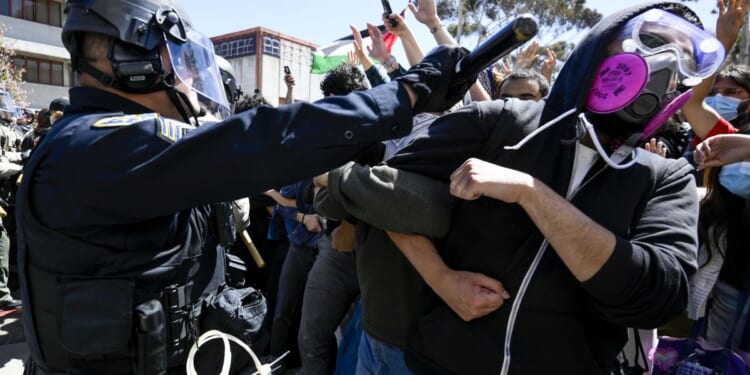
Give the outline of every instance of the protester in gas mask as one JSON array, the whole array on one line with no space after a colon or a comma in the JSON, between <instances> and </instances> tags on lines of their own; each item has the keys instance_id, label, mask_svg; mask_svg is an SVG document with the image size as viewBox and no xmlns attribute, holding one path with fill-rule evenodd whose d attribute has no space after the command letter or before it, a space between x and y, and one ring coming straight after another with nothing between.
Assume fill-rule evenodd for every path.
<instances>
[{"instance_id":1,"label":"protester in gas mask","mask_svg":"<svg viewBox=\"0 0 750 375\"><path fill-rule=\"evenodd\" d=\"M717 71L725 55L720 41L704 31L696 15L682 4L661 2L635 6L606 17L581 41L560 72L547 98L540 101L497 100L443 115L433 123L428 133L390 159L387 166L369 167L351 163L318 180L329 185L328 194L357 217L393 232L418 233L443 217L451 218L450 228L437 237L441 257L426 237L390 233L434 293L420 298L406 353L407 364L417 373L586 373L611 373L617 365L615 359L626 340L626 327L656 327L681 313L687 304L689 275L696 270L697 205L690 165L683 159L666 159L636 148L690 98L690 88ZM399 183L409 171L426 175L417 202L399 203L399 194L410 194ZM450 182L450 194L459 199L453 212L437 182ZM538 356L539 339L552 340L554 349ZM478 273L496 279L489 282Z\"/></svg>"}]
</instances>

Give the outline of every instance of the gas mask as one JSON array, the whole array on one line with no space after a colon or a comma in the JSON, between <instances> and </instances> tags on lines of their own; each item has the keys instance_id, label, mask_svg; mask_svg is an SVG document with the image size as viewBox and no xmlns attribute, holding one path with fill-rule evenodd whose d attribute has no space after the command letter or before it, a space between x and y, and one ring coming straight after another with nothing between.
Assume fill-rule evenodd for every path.
<instances>
[{"instance_id":1,"label":"gas mask","mask_svg":"<svg viewBox=\"0 0 750 375\"><path fill-rule=\"evenodd\" d=\"M585 113L579 116L601 155L610 166L620 169L629 167L635 160L625 165L621 165L604 152L596 135L596 128L615 135L629 134L623 147L629 150L623 157L621 152L616 152L618 159L623 159L636 150L635 144L647 139L671 116L692 97L692 87L716 72L724 59L724 48L718 40L697 26L678 16L660 9L652 9L628 21L614 42L619 44L619 50L605 59L600 66L586 102L586 108L597 120L597 126L592 125ZM622 129L607 129L607 120Z\"/></svg>"},{"instance_id":2,"label":"gas mask","mask_svg":"<svg viewBox=\"0 0 750 375\"><path fill-rule=\"evenodd\" d=\"M635 164L637 156L637 145L654 134L662 124L689 100L692 95L691 88L716 72L723 61L725 54L722 44L714 37L686 19L661 9L653 8L629 20L615 36L610 44L610 55L600 64L582 112L577 108L571 108L538 128L513 146L505 146L506 150L517 150L538 134L565 118L578 112L577 140L588 132L597 151L608 165L617 169L627 168ZM597 135L597 129L613 136L622 138L622 144L610 155L601 144ZM630 162L621 164L626 158L633 156Z\"/></svg>"}]
</instances>

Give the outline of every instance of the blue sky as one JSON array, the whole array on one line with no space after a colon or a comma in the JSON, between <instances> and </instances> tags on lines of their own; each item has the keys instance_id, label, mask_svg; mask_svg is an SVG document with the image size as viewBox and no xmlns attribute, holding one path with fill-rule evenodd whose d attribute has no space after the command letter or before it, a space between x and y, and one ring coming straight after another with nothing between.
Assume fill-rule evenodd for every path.
<instances>
[{"instance_id":1,"label":"blue sky","mask_svg":"<svg viewBox=\"0 0 750 375\"><path fill-rule=\"evenodd\" d=\"M350 32L347 25L352 24L361 29L365 27L367 22L379 24L382 11L381 3L377 0L320 0L316 1L286 0L263 1L259 0L181 0L181 4L186 8L196 29L211 37L227 33L260 26L320 45L325 45ZM709 13L715 6L716 0L699 0L687 4L698 13L707 29L711 30L715 28L716 16ZM425 52L436 45L431 35L425 26L418 23L407 9L407 21ZM631 4L636 4L640 1L586 0L587 5L596 9L605 15ZM390 0L393 10L398 12L406 7L408 0ZM399 43L395 45L393 51L399 61L406 62ZM470 49L475 45L464 45Z\"/></svg>"}]
</instances>

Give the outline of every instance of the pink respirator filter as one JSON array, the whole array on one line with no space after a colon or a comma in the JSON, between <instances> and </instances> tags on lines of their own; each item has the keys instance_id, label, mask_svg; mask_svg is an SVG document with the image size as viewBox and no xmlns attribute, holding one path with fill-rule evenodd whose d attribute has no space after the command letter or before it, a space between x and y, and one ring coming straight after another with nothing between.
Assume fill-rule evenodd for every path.
<instances>
[{"instance_id":1,"label":"pink respirator filter","mask_svg":"<svg viewBox=\"0 0 750 375\"><path fill-rule=\"evenodd\" d=\"M593 113L605 114L619 111L636 100L648 82L649 74L649 68L645 59L640 55L633 53L620 53L607 57L600 66L586 102L586 107Z\"/></svg>"}]
</instances>

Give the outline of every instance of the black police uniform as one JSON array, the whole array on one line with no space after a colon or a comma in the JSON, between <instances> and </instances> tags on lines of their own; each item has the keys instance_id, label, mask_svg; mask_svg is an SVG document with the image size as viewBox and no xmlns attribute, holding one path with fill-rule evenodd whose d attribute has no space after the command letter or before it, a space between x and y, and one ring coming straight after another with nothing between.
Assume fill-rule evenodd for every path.
<instances>
[{"instance_id":1,"label":"black police uniform","mask_svg":"<svg viewBox=\"0 0 750 375\"><path fill-rule=\"evenodd\" d=\"M344 97L331 97L315 103L298 103L277 108L261 108L234 116L222 122L195 127L163 117L129 100L97 89L81 87L70 90L71 105L63 118L57 122L28 162L18 197L19 249L25 333L34 364L41 372L131 374L138 351L166 341L168 367L184 366L185 350L195 338L195 325L200 312L200 302L216 290L224 275L224 254L217 242L211 202L228 201L306 178L341 165L377 141L403 136L410 132L412 112L405 89L394 83ZM166 319L166 334L158 331L159 319Z\"/></svg>"}]
</instances>

